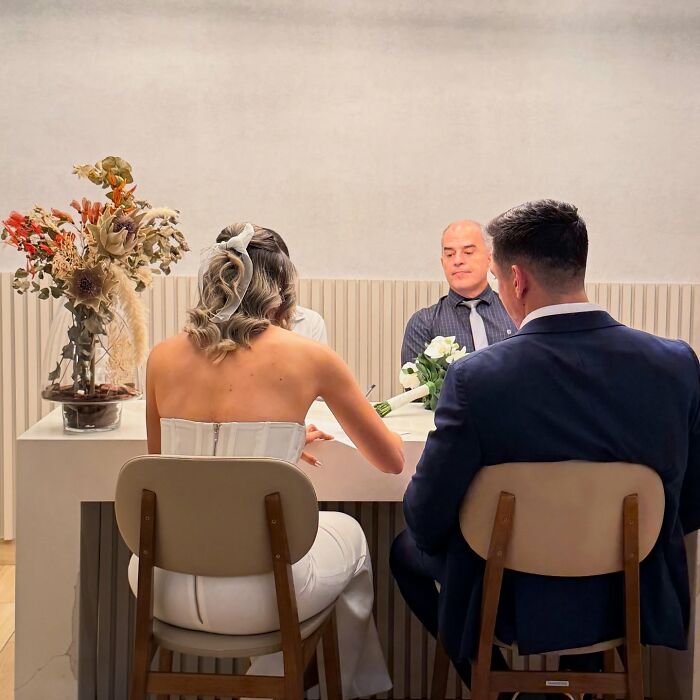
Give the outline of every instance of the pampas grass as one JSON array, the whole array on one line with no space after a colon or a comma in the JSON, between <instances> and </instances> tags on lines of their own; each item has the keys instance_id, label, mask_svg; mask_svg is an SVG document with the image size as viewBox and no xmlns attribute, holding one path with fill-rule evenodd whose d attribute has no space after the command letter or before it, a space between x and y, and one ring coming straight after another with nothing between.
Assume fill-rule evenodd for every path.
<instances>
[{"instance_id":1,"label":"pampas grass","mask_svg":"<svg viewBox=\"0 0 700 700\"><path fill-rule=\"evenodd\" d=\"M146 311L133 282L120 267L113 265L112 270L117 281L117 286L115 290L115 297L118 301L121 313L121 320L116 318L109 324L108 335L110 339L109 362L110 368L116 373L120 375L132 368L140 366L145 362L148 352L148 330L146 318ZM123 326L127 328L128 334L123 332Z\"/></svg>"}]
</instances>

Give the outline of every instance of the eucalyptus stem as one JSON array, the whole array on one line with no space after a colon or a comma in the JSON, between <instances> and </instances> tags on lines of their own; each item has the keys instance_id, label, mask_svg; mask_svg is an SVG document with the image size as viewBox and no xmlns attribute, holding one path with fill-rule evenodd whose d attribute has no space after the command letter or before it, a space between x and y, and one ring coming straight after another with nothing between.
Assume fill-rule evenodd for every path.
<instances>
[{"instance_id":1,"label":"eucalyptus stem","mask_svg":"<svg viewBox=\"0 0 700 700\"><path fill-rule=\"evenodd\" d=\"M89 395L92 396L95 394L95 385L96 381L95 374L95 364L96 360L95 343L96 340L95 335L92 335L91 340L90 365L90 390Z\"/></svg>"}]
</instances>

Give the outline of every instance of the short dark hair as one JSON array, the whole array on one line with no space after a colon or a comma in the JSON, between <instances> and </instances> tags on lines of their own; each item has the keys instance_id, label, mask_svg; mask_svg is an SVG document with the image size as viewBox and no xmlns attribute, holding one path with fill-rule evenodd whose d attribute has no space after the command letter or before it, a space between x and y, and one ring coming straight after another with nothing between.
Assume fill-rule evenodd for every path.
<instances>
[{"instance_id":1,"label":"short dark hair","mask_svg":"<svg viewBox=\"0 0 700 700\"><path fill-rule=\"evenodd\" d=\"M588 249L588 238L586 225L574 205L549 199L524 203L512 208L496 217L488 223L486 230L492 241L492 252L495 262L500 266L524 263L531 268L538 279L547 286L563 288L582 283L585 275Z\"/></svg>"}]
</instances>

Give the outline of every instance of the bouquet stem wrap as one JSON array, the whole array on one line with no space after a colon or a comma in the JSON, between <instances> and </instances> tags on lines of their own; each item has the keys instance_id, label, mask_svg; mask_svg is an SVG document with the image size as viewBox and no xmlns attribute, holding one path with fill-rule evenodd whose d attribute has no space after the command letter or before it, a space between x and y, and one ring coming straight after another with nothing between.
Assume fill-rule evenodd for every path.
<instances>
[{"instance_id":1,"label":"bouquet stem wrap","mask_svg":"<svg viewBox=\"0 0 700 700\"><path fill-rule=\"evenodd\" d=\"M393 397L384 402L378 404L374 407L382 418L393 410L395 410L414 401L426 397L430 392L429 386L422 385L411 390L399 395Z\"/></svg>"}]
</instances>

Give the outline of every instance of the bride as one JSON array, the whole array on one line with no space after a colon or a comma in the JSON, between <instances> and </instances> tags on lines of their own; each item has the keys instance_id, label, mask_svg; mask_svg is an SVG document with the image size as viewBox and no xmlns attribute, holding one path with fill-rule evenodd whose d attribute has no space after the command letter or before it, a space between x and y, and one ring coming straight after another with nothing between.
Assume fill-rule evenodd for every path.
<instances>
[{"instance_id":1,"label":"bride","mask_svg":"<svg viewBox=\"0 0 700 700\"><path fill-rule=\"evenodd\" d=\"M303 424L310 405L320 395L357 448L374 467L386 473L401 473L404 463L401 437L388 430L359 389L348 367L330 348L288 331L295 311L295 268L277 244L278 233L248 224L229 225L217 238L219 242L206 251L199 274L200 300L190 312L183 332L157 345L150 354L147 369L147 429L149 453L231 456L267 456L295 463L301 458L314 461L301 450L309 441L331 437ZM292 567L300 620L308 619L338 599L337 609L339 644L344 698L374 695L391 687L372 616L373 596L371 563L365 536L358 522L339 512L320 512L318 535L310 551ZM279 629L273 574L232 578L202 577L155 570L154 616L179 627L225 634L257 634ZM250 673L282 674L281 654L255 658ZM132 590L136 590L138 560L133 556L128 572Z\"/></svg>"}]
</instances>

